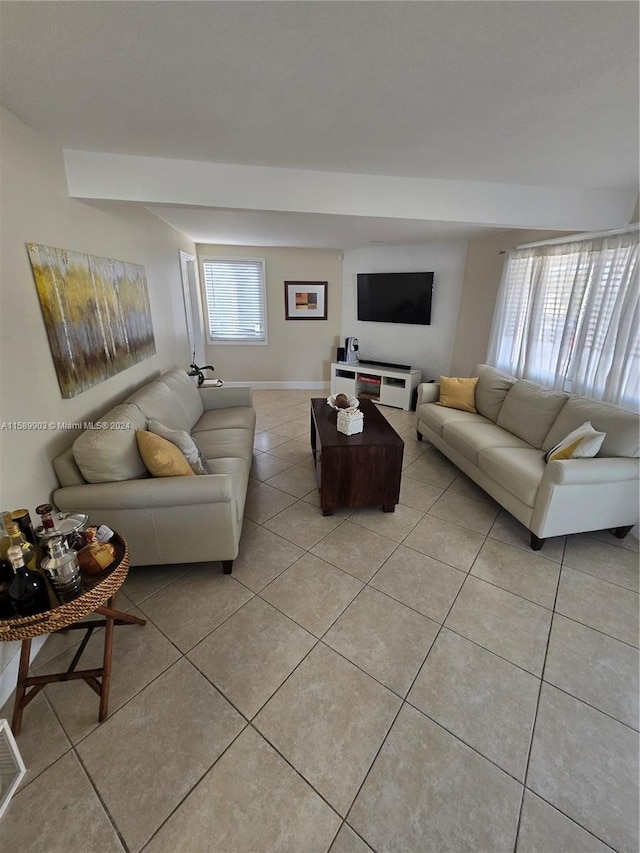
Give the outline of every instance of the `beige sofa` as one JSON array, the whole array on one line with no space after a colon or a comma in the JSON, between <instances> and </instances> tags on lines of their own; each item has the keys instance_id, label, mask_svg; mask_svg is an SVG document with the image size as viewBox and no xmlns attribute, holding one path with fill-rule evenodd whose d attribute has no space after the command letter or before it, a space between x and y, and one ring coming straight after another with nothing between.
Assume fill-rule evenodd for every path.
<instances>
[{"instance_id":1,"label":"beige sofa","mask_svg":"<svg viewBox=\"0 0 640 853\"><path fill-rule=\"evenodd\" d=\"M611 529L621 538L637 523L639 510L640 437L638 416L617 406L574 395L555 392L533 383L507 376L487 365L478 365L473 374L479 378L475 391L476 414L438 405L439 383L428 383L419 385L417 404L417 431L419 439L425 438L531 531L531 547L538 551L546 538L585 531ZM607 435L597 457L545 462L545 453L586 421L590 421L595 429Z\"/></svg>"},{"instance_id":2,"label":"beige sofa","mask_svg":"<svg viewBox=\"0 0 640 853\"><path fill-rule=\"evenodd\" d=\"M175 368L140 389L101 418L98 428L83 432L68 450L52 462L60 484L52 497L59 510L87 512L92 523L103 523L121 533L128 541L132 565L163 564L221 560L225 573L231 573L233 560L238 553L249 474L251 468L256 417L250 388L216 387L198 389L184 371ZM191 434L205 457L212 473L192 476L154 478L149 475L138 450L135 430L146 430L149 421L157 421L173 430L183 430Z\"/></svg>"}]
</instances>

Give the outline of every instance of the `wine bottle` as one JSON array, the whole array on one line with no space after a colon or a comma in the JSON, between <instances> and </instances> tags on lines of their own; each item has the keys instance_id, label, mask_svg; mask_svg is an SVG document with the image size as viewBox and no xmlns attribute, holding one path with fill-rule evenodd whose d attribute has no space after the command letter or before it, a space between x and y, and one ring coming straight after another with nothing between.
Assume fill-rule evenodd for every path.
<instances>
[{"instance_id":1,"label":"wine bottle","mask_svg":"<svg viewBox=\"0 0 640 853\"><path fill-rule=\"evenodd\" d=\"M28 616L49 610L49 598L44 578L39 574L30 570L25 564L23 549L18 545L11 545L7 553L15 574L8 591L11 602L18 616Z\"/></svg>"}]
</instances>

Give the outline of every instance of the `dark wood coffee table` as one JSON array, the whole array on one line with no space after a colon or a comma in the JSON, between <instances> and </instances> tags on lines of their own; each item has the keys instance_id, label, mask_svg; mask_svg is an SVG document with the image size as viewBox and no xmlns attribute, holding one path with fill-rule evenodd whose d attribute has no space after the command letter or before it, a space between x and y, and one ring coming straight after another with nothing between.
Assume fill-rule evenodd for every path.
<instances>
[{"instance_id":1,"label":"dark wood coffee table","mask_svg":"<svg viewBox=\"0 0 640 853\"><path fill-rule=\"evenodd\" d=\"M381 505L385 512L393 512L399 498L404 442L370 400L360 399L360 407L364 416L364 432L349 436L337 431L337 411L328 405L325 398L312 398L311 403L311 444L321 500L321 507L324 515L331 515L336 508Z\"/></svg>"}]
</instances>

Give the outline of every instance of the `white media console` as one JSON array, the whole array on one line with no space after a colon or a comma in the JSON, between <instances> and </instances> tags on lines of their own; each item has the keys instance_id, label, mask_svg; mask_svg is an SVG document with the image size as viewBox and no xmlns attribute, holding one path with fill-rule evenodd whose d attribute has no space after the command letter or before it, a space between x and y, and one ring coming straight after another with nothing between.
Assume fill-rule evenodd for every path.
<instances>
[{"instance_id":1,"label":"white media console","mask_svg":"<svg viewBox=\"0 0 640 853\"><path fill-rule=\"evenodd\" d=\"M382 404L407 410L411 409L413 391L421 381L422 371L393 367L385 367L374 365L362 364L331 363L331 394L345 393L349 396L366 397Z\"/></svg>"}]
</instances>

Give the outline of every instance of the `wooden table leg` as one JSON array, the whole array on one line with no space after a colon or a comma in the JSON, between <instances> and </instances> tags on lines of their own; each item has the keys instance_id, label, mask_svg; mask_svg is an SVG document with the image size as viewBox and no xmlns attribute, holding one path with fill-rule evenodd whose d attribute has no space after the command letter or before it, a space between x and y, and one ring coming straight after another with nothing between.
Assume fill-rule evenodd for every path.
<instances>
[{"instance_id":1,"label":"wooden table leg","mask_svg":"<svg viewBox=\"0 0 640 853\"><path fill-rule=\"evenodd\" d=\"M99 723L104 720L108 711L108 707L111 673L113 635L115 622L115 618L113 614L115 602L115 597L111 597L107 603L107 607L103 609L107 612L105 619L105 632L103 662L100 697L99 718Z\"/></svg>"},{"instance_id":2,"label":"wooden table leg","mask_svg":"<svg viewBox=\"0 0 640 853\"><path fill-rule=\"evenodd\" d=\"M21 727L23 711L25 706L24 700L25 696L29 664L31 645L31 638L22 640L17 684L11 728L14 736L19 734Z\"/></svg>"}]
</instances>

